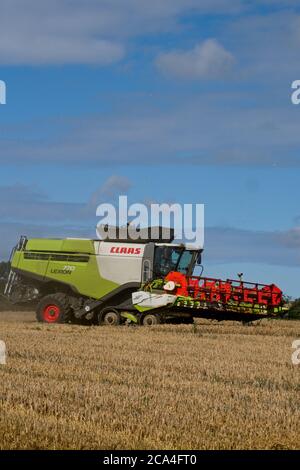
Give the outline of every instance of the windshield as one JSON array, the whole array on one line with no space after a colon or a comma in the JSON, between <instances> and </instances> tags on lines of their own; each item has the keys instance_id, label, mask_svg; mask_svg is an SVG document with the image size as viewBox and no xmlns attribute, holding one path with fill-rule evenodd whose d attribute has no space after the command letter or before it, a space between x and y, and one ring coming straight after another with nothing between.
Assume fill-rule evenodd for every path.
<instances>
[{"instance_id":1,"label":"windshield","mask_svg":"<svg viewBox=\"0 0 300 470\"><path fill-rule=\"evenodd\" d=\"M180 247L160 246L156 247L154 263L154 274L157 276L166 276L169 272L174 271L178 271L184 274L188 274L189 270L193 257L193 251L186 250Z\"/></svg>"}]
</instances>

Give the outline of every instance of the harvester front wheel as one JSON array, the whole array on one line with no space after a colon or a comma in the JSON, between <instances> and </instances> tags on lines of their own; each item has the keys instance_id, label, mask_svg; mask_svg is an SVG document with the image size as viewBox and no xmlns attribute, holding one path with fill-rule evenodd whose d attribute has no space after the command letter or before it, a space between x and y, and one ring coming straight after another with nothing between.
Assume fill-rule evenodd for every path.
<instances>
[{"instance_id":1,"label":"harvester front wheel","mask_svg":"<svg viewBox=\"0 0 300 470\"><path fill-rule=\"evenodd\" d=\"M103 325L116 326L120 325L121 321L121 317L119 312L118 311L111 308L108 308L99 313L98 320L99 325Z\"/></svg>"},{"instance_id":2,"label":"harvester front wheel","mask_svg":"<svg viewBox=\"0 0 300 470\"><path fill-rule=\"evenodd\" d=\"M39 322L52 323L68 323L71 318L71 312L69 303L68 298L66 295L58 293L59 294L51 294L46 296L42 298L37 307L36 313L36 317Z\"/></svg>"},{"instance_id":3,"label":"harvester front wheel","mask_svg":"<svg viewBox=\"0 0 300 470\"><path fill-rule=\"evenodd\" d=\"M152 314L148 313L150 314L145 314L142 319L142 325L147 326L152 326L157 325L161 323L161 320L159 316L154 314Z\"/></svg>"}]
</instances>

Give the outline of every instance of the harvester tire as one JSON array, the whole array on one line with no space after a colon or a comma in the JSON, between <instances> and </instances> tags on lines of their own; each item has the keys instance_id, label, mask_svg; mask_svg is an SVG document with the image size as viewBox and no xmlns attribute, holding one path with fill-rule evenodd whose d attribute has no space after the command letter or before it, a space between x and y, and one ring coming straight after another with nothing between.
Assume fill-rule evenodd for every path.
<instances>
[{"instance_id":1,"label":"harvester tire","mask_svg":"<svg viewBox=\"0 0 300 470\"><path fill-rule=\"evenodd\" d=\"M120 325L121 321L121 317L119 312L116 310L112 308L106 308L99 313L98 318L98 324L101 325L116 326Z\"/></svg>"},{"instance_id":2,"label":"harvester tire","mask_svg":"<svg viewBox=\"0 0 300 470\"><path fill-rule=\"evenodd\" d=\"M71 319L72 314L69 303L68 296L61 293L47 295L42 298L37 307L36 313L36 317L39 322L50 323L68 323Z\"/></svg>"},{"instance_id":3,"label":"harvester tire","mask_svg":"<svg viewBox=\"0 0 300 470\"><path fill-rule=\"evenodd\" d=\"M148 313L150 314L145 314L142 319L142 325L147 326L153 326L157 325L161 323L161 319L158 314L154 314Z\"/></svg>"}]
</instances>

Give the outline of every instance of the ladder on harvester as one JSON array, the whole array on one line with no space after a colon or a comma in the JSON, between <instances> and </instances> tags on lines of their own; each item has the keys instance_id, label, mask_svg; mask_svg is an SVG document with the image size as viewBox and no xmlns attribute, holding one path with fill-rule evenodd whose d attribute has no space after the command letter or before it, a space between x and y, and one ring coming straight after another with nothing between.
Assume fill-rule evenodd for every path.
<instances>
[{"instance_id":1,"label":"ladder on harvester","mask_svg":"<svg viewBox=\"0 0 300 470\"><path fill-rule=\"evenodd\" d=\"M13 288L18 277L17 273L14 270L10 269L10 270L6 284L4 290L3 295L9 299ZM21 236L19 241L18 244L14 247L12 251L9 259L9 263L11 263L11 261L15 252L16 251L20 251L24 249L26 245L27 241L27 237L25 236Z\"/></svg>"}]
</instances>

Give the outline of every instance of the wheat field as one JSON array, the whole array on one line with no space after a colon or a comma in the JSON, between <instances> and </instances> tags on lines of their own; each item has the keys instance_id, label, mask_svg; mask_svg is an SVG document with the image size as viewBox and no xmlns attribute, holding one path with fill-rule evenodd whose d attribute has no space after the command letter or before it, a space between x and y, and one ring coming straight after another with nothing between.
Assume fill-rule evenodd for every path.
<instances>
[{"instance_id":1,"label":"wheat field","mask_svg":"<svg viewBox=\"0 0 300 470\"><path fill-rule=\"evenodd\" d=\"M198 320L197 325L163 325L155 327L124 326L120 327L94 327L70 325L47 325L35 323L34 313L0 312L0 340L7 342L7 364L0 367L0 449L231 449L300 449L300 366L291 365L292 340L300 339L300 322L267 320L253 326L230 322L221 323Z\"/></svg>"}]
</instances>

